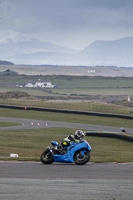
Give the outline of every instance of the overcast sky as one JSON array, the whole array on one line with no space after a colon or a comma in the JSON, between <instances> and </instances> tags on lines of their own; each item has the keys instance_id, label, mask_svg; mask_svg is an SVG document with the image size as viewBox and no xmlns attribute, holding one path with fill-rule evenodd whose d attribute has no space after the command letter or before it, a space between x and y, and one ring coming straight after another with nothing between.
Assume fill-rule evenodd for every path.
<instances>
[{"instance_id":1,"label":"overcast sky","mask_svg":"<svg viewBox=\"0 0 133 200\"><path fill-rule=\"evenodd\" d=\"M81 50L96 40L112 40L130 36L133 36L133 0L0 0L0 30L12 30L26 35L32 37L45 41L53 42L53 43L68 47Z\"/></svg>"}]
</instances>

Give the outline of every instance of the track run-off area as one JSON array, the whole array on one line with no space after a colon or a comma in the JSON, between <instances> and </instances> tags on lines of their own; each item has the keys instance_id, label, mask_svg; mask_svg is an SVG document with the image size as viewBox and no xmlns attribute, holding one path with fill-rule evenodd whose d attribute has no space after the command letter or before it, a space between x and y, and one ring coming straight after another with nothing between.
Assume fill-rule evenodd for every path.
<instances>
[{"instance_id":1,"label":"track run-off area","mask_svg":"<svg viewBox=\"0 0 133 200\"><path fill-rule=\"evenodd\" d=\"M41 200L47 199L54 200L64 200L68 199L77 200L132 200L133 198L133 163L94 163L90 162L83 166L79 166L72 164L54 163L50 165L45 165L40 162L8 162L0 161L0 200ZM54 127L67 127L72 128L94 130L105 131L120 132L120 127L114 127L91 125L87 124L71 123L51 121L37 120L14 118L0 117L0 121L21 123L22 125L18 126L6 127L0 127L0 130L6 130L29 129L47 128ZM133 134L133 129L126 129L127 133Z\"/></svg>"}]
</instances>

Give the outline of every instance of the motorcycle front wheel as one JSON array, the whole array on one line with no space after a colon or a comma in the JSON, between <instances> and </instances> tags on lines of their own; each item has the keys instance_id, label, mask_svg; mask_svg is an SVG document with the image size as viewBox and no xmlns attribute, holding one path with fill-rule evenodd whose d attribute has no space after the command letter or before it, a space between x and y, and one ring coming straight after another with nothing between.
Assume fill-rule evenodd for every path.
<instances>
[{"instance_id":1,"label":"motorcycle front wheel","mask_svg":"<svg viewBox=\"0 0 133 200\"><path fill-rule=\"evenodd\" d=\"M81 150L77 152L76 152L74 156L74 163L78 165L83 165L87 163L90 159L90 153L86 150ZM84 155L82 155L82 151L86 151L84 153Z\"/></svg>"},{"instance_id":2,"label":"motorcycle front wheel","mask_svg":"<svg viewBox=\"0 0 133 200\"><path fill-rule=\"evenodd\" d=\"M54 162L54 160L53 156L50 152L46 150L46 151L43 152L41 156L41 162L44 164L50 164Z\"/></svg>"}]
</instances>

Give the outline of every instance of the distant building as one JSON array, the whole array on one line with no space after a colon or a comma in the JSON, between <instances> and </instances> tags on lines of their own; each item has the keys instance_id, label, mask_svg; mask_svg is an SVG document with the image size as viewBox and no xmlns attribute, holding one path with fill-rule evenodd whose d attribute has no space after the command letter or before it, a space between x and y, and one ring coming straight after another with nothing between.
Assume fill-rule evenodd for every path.
<instances>
[{"instance_id":1,"label":"distant building","mask_svg":"<svg viewBox=\"0 0 133 200\"><path fill-rule=\"evenodd\" d=\"M129 95L128 98L129 103L131 100Z\"/></svg>"},{"instance_id":2,"label":"distant building","mask_svg":"<svg viewBox=\"0 0 133 200\"><path fill-rule=\"evenodd\" d=\"M88 70L88 73L95 73L95 70Z\"/></svg>"},{"instance_id":3,"label":"distant building","mask_svg":"<svg viewBox=\"0 0 133 200\"><path fill-rule=\"evenodd\" d=\"M30 82L26 84L25 87L36 88L38 87L43 88L53 88L57 85L54 85L50 82L38 82L32 83Z\"/></svg>"}]
</instances>

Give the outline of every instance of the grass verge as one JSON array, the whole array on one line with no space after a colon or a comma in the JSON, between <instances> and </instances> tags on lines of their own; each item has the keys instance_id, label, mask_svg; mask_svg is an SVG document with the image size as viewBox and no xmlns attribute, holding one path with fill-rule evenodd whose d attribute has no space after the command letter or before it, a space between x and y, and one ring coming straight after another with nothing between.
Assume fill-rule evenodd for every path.
<instances>
[{"instance_id":1,"label":"grass verge","mask_svg":"<svg viewBox=\"0 0 133 200\"><path fill-rule=\"evenodd\" d=\"M44 128L46 129L16 130L0 130L0 160L15 160L9 157L10 153L15 153L19 155L19 158L16 160L30 160L39 161L41 153L45 150L48 145L50 145L51 140L55 140L59 142L65 137L69 135L74 133L76 129L68 128ZM16 110L0 108L0 115L4 117L27 118L32 119L36 119L56 121L62 121L80 123L101 125L122 127L133 128L132 120L113 118L101 117L80 115L59 113L43 112L27 110ZM90 137L86 136L85 138L90 144L92 148L91 157L91 162L133 162L133 146L131 142L129 142L117 139L111 138Z\"/></svg>"},{"instance_id":2,"label":"grass verge","mask_svg":"<svg viewBox=\"0 0 133 200\"><path fill-rule=\"evenodd\" d=\"M111 113L118 114L133 115L130 112L132 108L132 104L130 102L131 106L128 106L127 103L125 106L119 105L115 105L110 103L94 102L70 102L72 101L64 102L49 101L37 100L27 100L23 101L23 99L0 99L0 104L24 106L29 107L39 107L48 108L59 109L74 110L85 111L96 112ZM126 101L124 102L126 103Z\"/></svg>"},{"instance_id":3,"label":"grass verge","mask_svg":"<svg viewBox=\"0 0 133 200\"><path fill-rule=\"evenodd\" d=\"M9 158L10 153L15 153L19 155L19 157L17 160L28 160L39 161L40 159L41 153L45 150L48 145L50 145L51 140L55 140L59 142L65 137L70 134L74 133L76 129L68 128L50 128L46 129L30 130L0 131L0 160L16 160L16 158L15 159ZM90 144L92 148L91 157L91 162L133 162L133 146L131 142L129 142L117 139L109 138L92 137L85 136L85 138Z\"/></svg>"},{"instance_id":4,"label":"grass verge","mask_svg":"<svg viewBox=\"0 0 133 200\"><path fill-rule=\"evenodd\" d=\"M13 117L18 118L35 119L39 120L56 121L69 122L76 123L91 124L96 125L100 125L118 127L133 128L133 126L132 119L126 119L107 117L94 116L84 115L75 114L61 113L49 112L41 111L23 110L0 108L0 116L5 117Z\"/></svg>"},{"instance_id":5,"label":"grass verge","mask_svg":"<svg viewBox=\"0 0 133 200\"><path fill-rule=\"evenodd\" d=\"M0 127L4 127L17 126L21 125L21 123L8 122L0 121Z\"/></svg>"}]
</instances>

